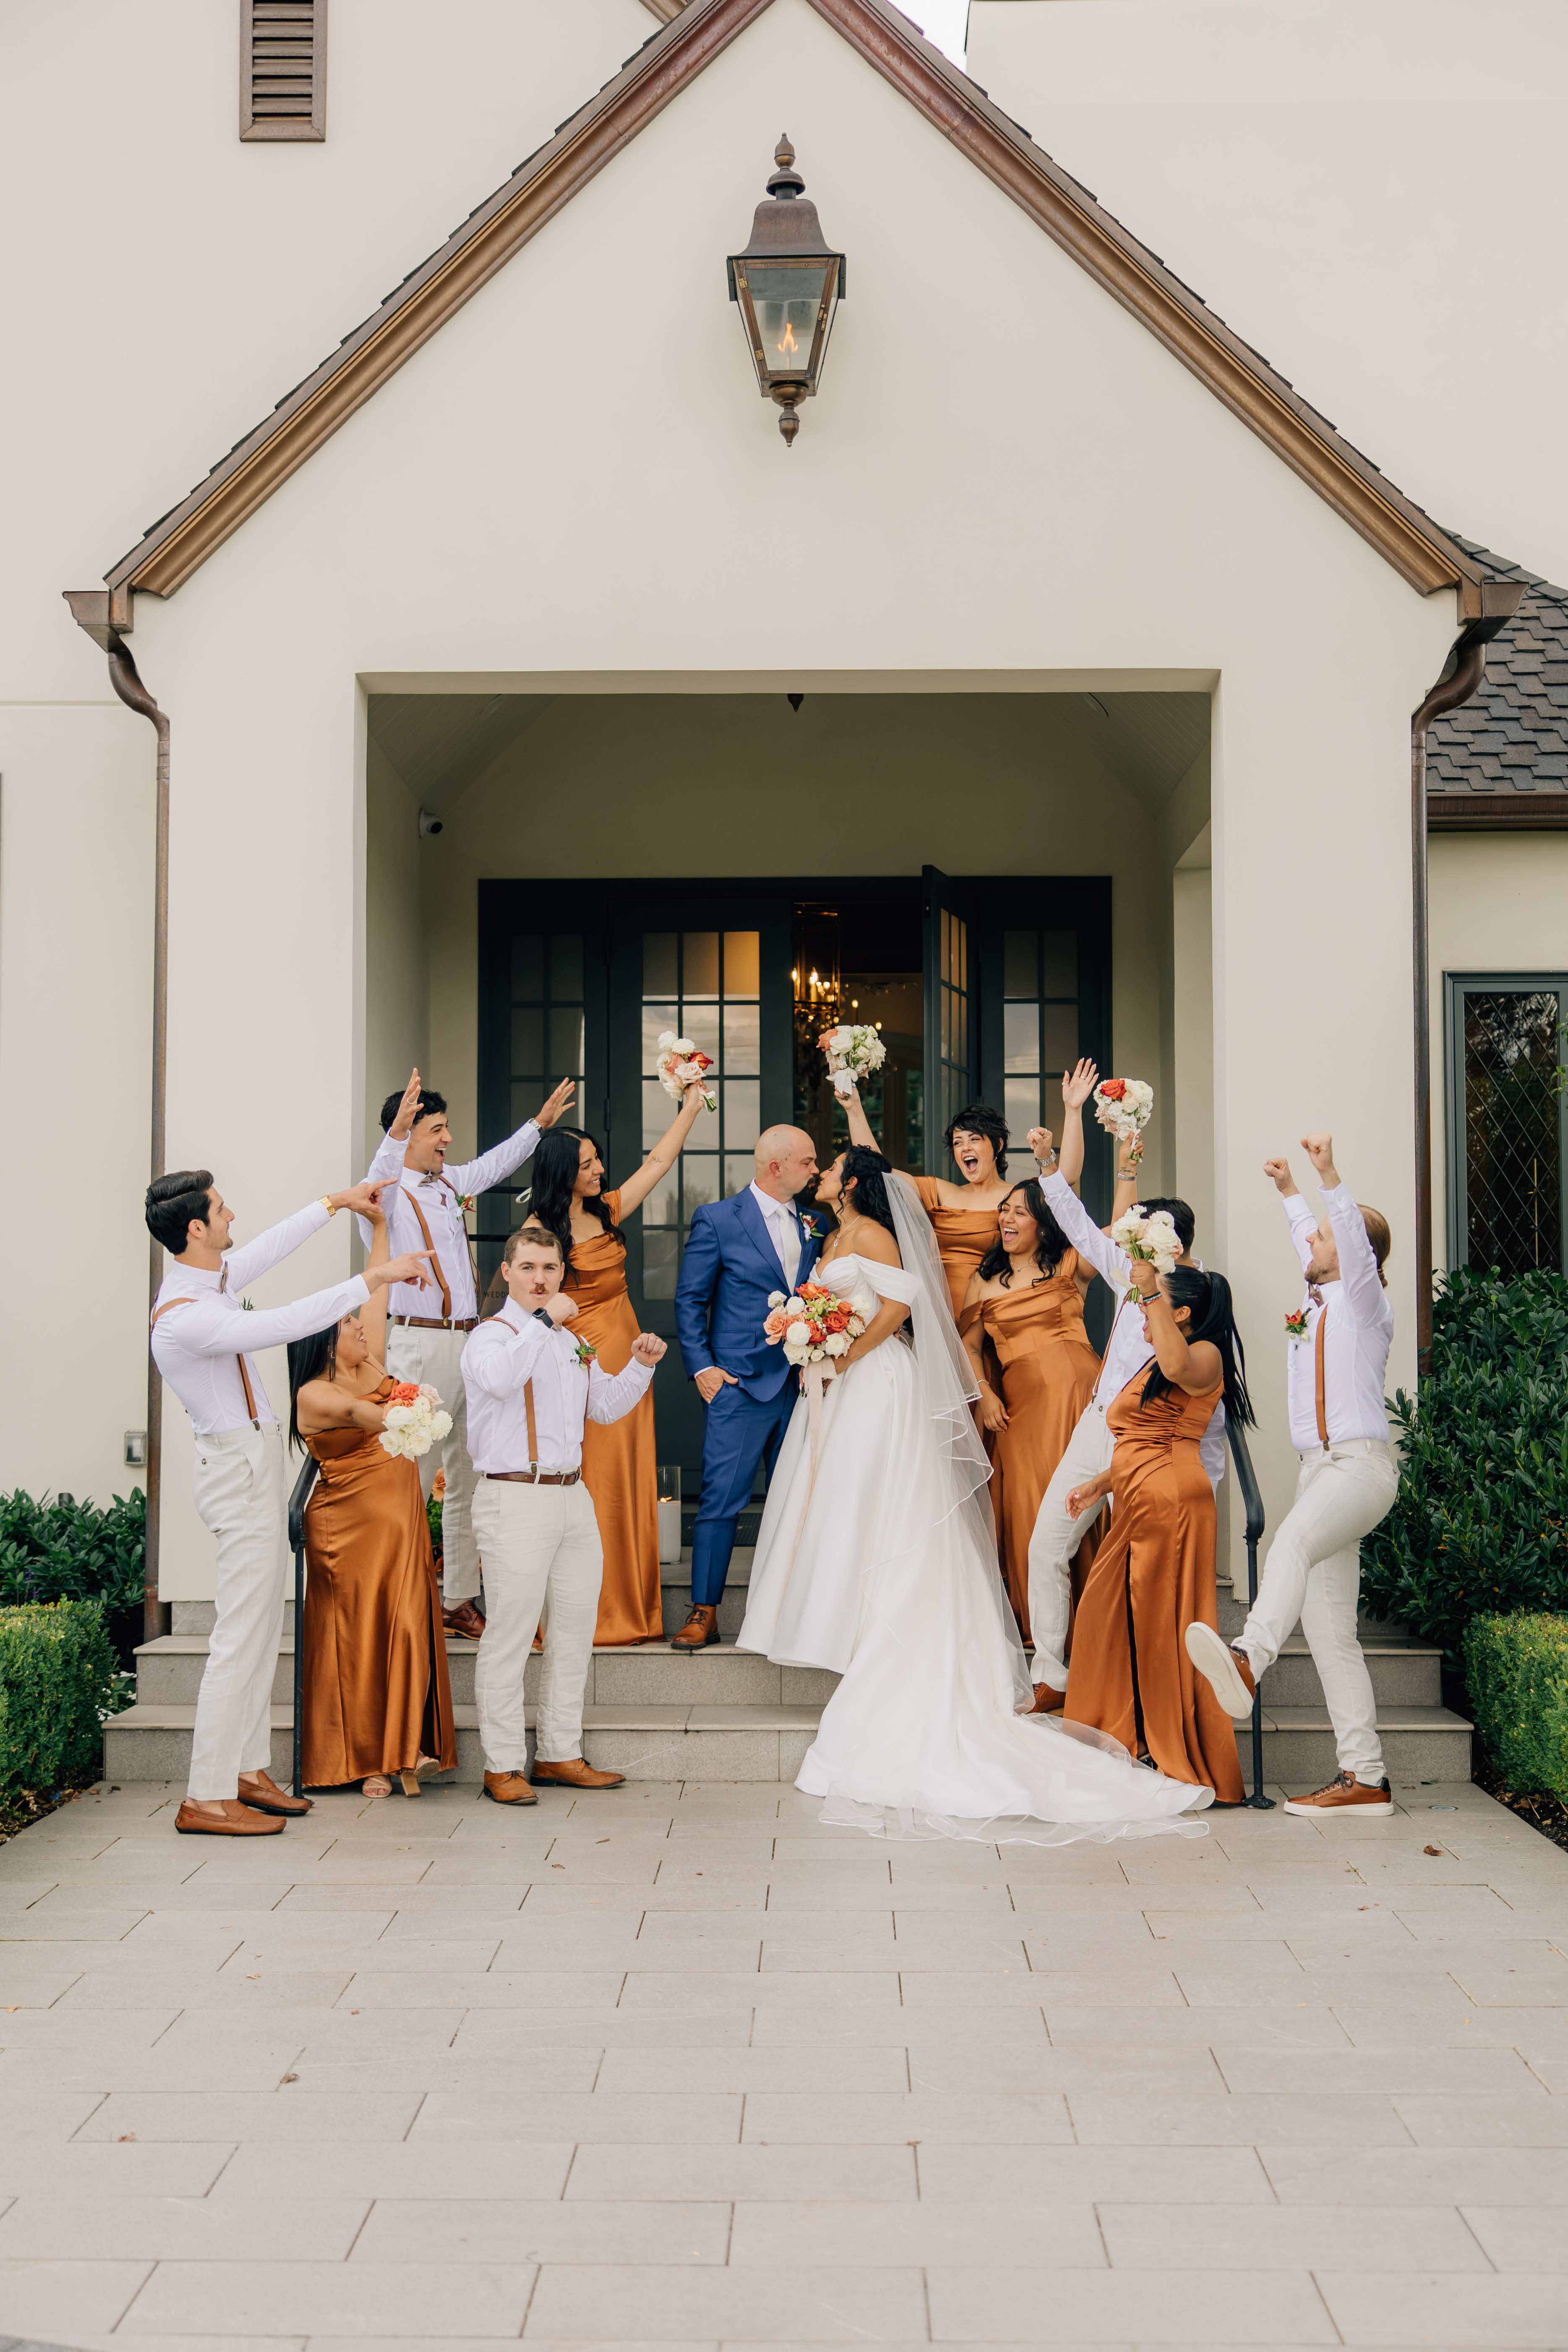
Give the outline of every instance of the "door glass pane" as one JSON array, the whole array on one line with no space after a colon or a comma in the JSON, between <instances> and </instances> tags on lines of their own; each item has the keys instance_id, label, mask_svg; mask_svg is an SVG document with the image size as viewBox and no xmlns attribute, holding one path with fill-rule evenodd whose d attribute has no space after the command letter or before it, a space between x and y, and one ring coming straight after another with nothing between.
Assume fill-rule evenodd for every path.
<instances>
[{"instance_id":1,"label":"door glass pane","mask_svg":"<svg viewBox=\"0 0 1568 2352\"><path fill-rule=\"evenodd\" d=\"M723 1139L726 1150L755 1147L760 1132L760 1081L756 1079L726 1079L722 1090Z\"/></svg>"},{"instance_id":2,"label":"door glass pane","mask_svg":"<svg viewBox=\"0 0 1568 2352\"><path fill-rule=\"evenodd\" d=\"M677 1106L664 1089L659 1080L644 1078L642 1088L642 1148L645 1153L658 1144L677 1114Z\"/></svg>"},{"instance_id":3,"label":"door glass pane","mask_svg":"<svg viewBox=\"0 0 1568 2352\"><path fill-rule=\"evenodd\" d=\"M657 1180L642 1206L641 1214L645 1227L677 1227L679 1222L679 1178L678 1170L671 1170Z\"/></svg>"},{"instance_id":4,"label":"door glass pane","mask_svg":"<svg viewBox=\"0 0 1568 2352\"><path fill-rule=\"evenodd\" d=\"M1563 1271L1561 1127L1557 1069L1562 1057L1561 1000L1556 990L1466 992L1463 1002L1467 1234L1465 1254L1471 1265L1496 1267L1505 1278L1536 1268Z\"/></svg>"},{"instance_id":5,"label":"door glass pane","mask_svg":"<svg viewBox=\"0 0 1568 2352\"><path fill-rule=\"evenodd\" d=\"M724 964L723 986L726 996L757 995L760 992L760 933L753 930L725 932L723 944Z\"/></svg>"},{"instance_id":6,"label":"door glass pane","mask_svg":"<svg viewBox=\"0 0 1568 2352\"><path fill-rule=\"evenodd\" d=\"M1036 1002L1005 1003L1004 1009L1004 1068L1006 1073L1034 1073L1039 1068L1039 1009Z\"/></svg>"},{"instance_id":7,"label":"door glass pane","mask_svg":"<svg viewBox=\"0 0 1568 2352\"><path fill-rule=\"evenodd\" d=\"M1042 972L1041 992L1045 997L1076 998L1078 994L1078 937L1076 932L1047 932L1040 935Z\"/></svg>"},{"instance_id":8,"label":"door glass pane","mask_svg":"<svg viewBox=\"0 0 1568 2352\"><path fill-rule=\"evenodd\" d=\"M1069 1068L1078 1057L1079 1016L1077 1004L1047 1003L1042 1009L1043 1043L1041 1066L1047 1071L1060 1072Z\"/></svg>"},{"instance_id":9,"label":"door glass pane","mask_svg":"<svg viewBox=\"0 0 1568 2352\"><path fill-rule=\"evenodd\" d=\"M673 1035L681 1034L679 1001L661 999L650 1001L645 999L642 1010L642 1064L645 1074L652 1071L659 1056L658 1037L667 1032Z\"/></svg>"},{"instance_id":10,"label":"door glass pane","mask_svg":"<svg viewBox=\"0 0 1568 2352\"><path fill-rule=\"evenodd\" d=\"M726 1155L723 1164L724 1171L724 1191L727 1197L743 1191L753 1180L755 1172L755 1161L751 1152L738 1155Z\"/></svg>"},{"instance_id":11,"label":"door glass pane","mask_svg":"<svg viewBox=\"0 0 1568 2352\"><path fill-rule=\"evenodd\" d=\"M748 1075L760 1073L760 1029L759 1008L755 1003L733 1004L726 1001L723 1009L723 1066L727 1075Z\"/></svg>"},{"instance_id":12,"label":"door glass pane","mask_svg":"<svg viewBox=\"0 0 1568 2352\"><path fill-rule=\"evenodd\" d=\"M1040 1124L1040 1083L1037 1077L1006 1077L1004 1082L1005 1101L1004 1114L1013 1139L1008 1150L1021 1144L1029 1129Z\"/></svg>"},{"instance_id":13,"label":"door glass pane","mask_svg":"<svg viewBox=\"0 0 1568 2352\"><path fill-rule=\"evenodd\" d=\"M643 1293L647 1299L672 1299L675 1296L679 1267L679 1235L676 1230L647 1229L646 1220L643 1239Z\"/></svg>"},{"instance_id":14,"label":"door glass pane","mask_svg":"<svg viewBox=\"0 0 1568 2352\"><path fill-rule=\"evenodd\" d=\"M716 1154L689 1152L683 1156L681 1165L682 1185L682 1220L688 1226L698 1207L713 1202L720 1196L719 1160Z\"/></svg>"},{"instance_id":15,"label":"door glass pane","mask_svg":"<svg viewBox=\"0 0 1568 2352\"><path fill-rule=\"evenodd\" d=\"M1004 995L1032 1000L1038 994L1037 946L1038 935L1032 931L1006 931L1004 936Z\"/></svg>"},{"instance_id":16,"label":"door glass pane","mask_svg":"<svg viewBox=\"0 0 1568 2352\"><path fill-rule=\"evenodd\" d=\"M719 1063L721 1053L721 1029L720 1008L717 1003L692 1003L687 999L684 1003L680 1034L689 1040L696 1049L708 1055L715 1063Z\"/></svg>"},{"instance_id":17,"label":"door glass pane","mask_svg":"<svg viewBox=\"0 0 1568 2352\"><path fill-rule=\"evenodd\" d=\"M679 990L678 934L670 933L644 933L643 993L645 997L675 997Z\"/></svg>"},{"instance_id":18,"label":"door glass pane","mask_svg":"<svg viewBox=\"0 0 1568 2352\"><path fill-rule=\"evenodd\" d=\"M544 941L539 935L513 935L510 944L510 995L513 1002L541 1000L544 992Z\"/></svg>"},{"instance_id":19,"label":"door glass pane","mask_svg":"<svg viewBox=\"0 0 1568 2352\"><path fill-rule=\"evenodd\" d=\"M557 1007L552 1009L550 1016L550 1073L554 1076L580 1076L583 1069L584 1036L584 1014L581 1006Z\"/></svg>"},{"instance_id":20,"label":"door glass pane","mask_svg":"<svg viewBox=\"0 0 1568 2352\"><path fill-rule=\"evenodd\" d=\"M510 1069L516 1076L542 1077L547 1066L544 1049L544 1014L542 1009L513 1009L510 1018Z\"/></svg>"},{"instance_id":21,"label":"door glass pane","mask_svg":"<svg viewBox=\"0 0 1568 2352\"><path fill-rule=\"evenodd\" d=\"M719 934L715 932L687 932L683 938L683 955L682 992L687 999L696 996L717 996L719 990Z\"/></svg>"},{"instance_id":22,"label":"door glass pane","mask_svg":"<svg viewBox=\"0 0 1568 2352\"><path fill-rule=\"evenodd\" d=\"M582 934L555 934L551 939L550 965L551 995L557 1001L581 999L584 992L584 962Z\"/></svg>"}]
</instances>

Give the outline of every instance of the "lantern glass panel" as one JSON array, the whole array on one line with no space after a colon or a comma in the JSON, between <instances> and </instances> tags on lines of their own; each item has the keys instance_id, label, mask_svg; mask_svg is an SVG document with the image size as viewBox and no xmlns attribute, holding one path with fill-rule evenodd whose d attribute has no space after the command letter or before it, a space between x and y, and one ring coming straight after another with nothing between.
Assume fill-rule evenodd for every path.
<instances>
[{"instance_id":1,"label":"lantern glass panel","mask_svg":"<svg viewBox=\"0 0 1568 2352\"><path fill-rule=\"evenodd\" d=\"M766 264L748 263L748 278L767 380L803 380L808 375L816 340L817 318L829 265L815 262Z\"/></svg>"}]
</instances>

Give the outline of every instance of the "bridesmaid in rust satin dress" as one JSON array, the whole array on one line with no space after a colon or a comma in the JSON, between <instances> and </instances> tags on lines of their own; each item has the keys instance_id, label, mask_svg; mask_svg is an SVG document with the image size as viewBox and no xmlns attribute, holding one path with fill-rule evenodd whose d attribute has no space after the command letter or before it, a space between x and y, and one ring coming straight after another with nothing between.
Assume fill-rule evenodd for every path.
<instances>
[{"instance_id":1,"label":"bridesmaid in rust satin dress","mask_svg":"<svg viewBox=\"0 0 1568 2352\"><path fill-rule=\"evenodd\" d=\"M567 1263L563 1288L579 1302L571 1334L594 1347L606 1373L625 1370L639 1328L626 1279L626 1245L618 1230L675 1162L704 1103L702 1087L692 1086L673 1124L637 1171L617 1191L603 1191L604 1169L595 1139L579 1129L561 1125L542 1135L532 1166L530 1217L557 1234ZM654 1397L651 1389L632 1412L613 1424L586 1423L583 1444L583 1477L595 1511L604 1553L604 1571L595 1637L595 1647L634 1645L663 1639L658 1546Z\"/></svg>"},{"instance_id":2,"label":"bridesmaid in rust satin dress","mask_svg":"<svg viewBox=\"0 0 1568 2352\"><path fill-rule=\"evenodd\" d=\"M1027 1645L1028 1548L1042 1498L1093 1389L1100 1365L1084 1326L1083 1301L1091 1276L1062 1233L1033 1178L1008 1193L999 1213L1000 1239L973 1276L960 1327L979 1388L979 1418L993 1447L992 1498L1003 1574L1023 1639ZM1079 1550L1084 1565L1092 1553L1092 1535Z\"/></svg>"},{"instance_id":3,"label":"bridesmaid in rust satin dress","mask_svg":"<svg viewBox=\"0 0 1568 2352\"><path fill-rule=\"evenodd\" d=\"M416 1462L386 1453L379 1439L394 1383L382 1360L388 1291L384 1288L339 1326L289 1347L292 1438L311 1453L321 1471L305 1513L307 1578L303 1628L302 1769L306 1784L328 1788L360 1780L368 1797L386 1797L395 1773L408 1796L417 1796L419 1770L455 1769L458 1759L440 1594ZM389 1254L384 1218L376 1217L371 1263L384 1262Z\"/></svg>"},{"instance_id":4,"label":"bridesmaid in rust satin dress","mask_svg":"<svg viewBox=\"0 0 1568 2352\"><path fill-rule=\"evenodd\" d=\"M1133 1274L1150 1298L1146 1322L1157 1353L1150 1377L1163 1391L1144 1401L1145 1380L1134 1380L1114 1401L1106 1417L1115 1440L1113 1467L1068 1500L1068 1510L1089 1507L1096 1494L1114 1493L1113 1513L1078 1606L1064 1717L1104 1732L1172 1779L1211 1788L1218 1802L1237 1805L1244 1795L1234 1724L1186 1654L1183 1636L1189 1621L1218 1628L1215 1574L1216 1502L1197 1448L1223 1393L1227 1417L1252 1419L1225 1278L1183 1266L1154 1283L1153 1268L1140 1263Z\"/></svg>"},{"instance_id":5,"label":"bridesmaid in rust satin dress","mask_svg":"<svg viewBox=\"0 0 1568 2352\"><path fill-rule=\"evenodd\" d=\"M959 1320L972 1280L983 1258L998 1245L997 1211L1011 1189L1005 1180L1009 1130L998 1115L985 1105L971 1105L956 1115L943 1139L964 1181L959 1182L908 1172L930 1219L948 1284L954 1321ZM852 1142L878 1151L881 1150L856 1090L843 1099Z\"/></svg>"}]
</instances>

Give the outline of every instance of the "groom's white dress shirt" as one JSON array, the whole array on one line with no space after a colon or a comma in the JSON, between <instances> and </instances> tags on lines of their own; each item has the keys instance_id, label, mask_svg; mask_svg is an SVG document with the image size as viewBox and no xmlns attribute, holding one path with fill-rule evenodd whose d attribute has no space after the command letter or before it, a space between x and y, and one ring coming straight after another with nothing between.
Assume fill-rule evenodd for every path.
<instances>
[{"instance_id":1,"label":"groom's white dress shirt","mask_svg":"<svg viewBox=\"0 0 1568 2352\"><path fill-rule=\"evenodd\" d=\"M463 1350L462 1371L468 1396L468 1446L477 1473L523 1472L531 1466L525 1391L531 1381L538 1467L568 1473L581 1467L584 1418L610 1424L632 1410L650 1385L654 1370L633 1356L620 1373L611 1376L597 1364L581 1365L574 1335L521 1309L510 1299L498 1314L480 1324Z\"/></svg>"},{"instance_id":2,"label":"groom's white dress shirt","mask_svg":"<svg viewBox=\"0 0 1568 2352\"><path fill-rule=\"evenodd\" d=\"M753 1181L749 1189L766 1223L788 1286L792 1291L797 1279L802 1253L801 1230L794 1202L779 1201L763 1192Z\"/></svg>"},{"instance_id":3,"label":"groom's white dress shirt","mask_svg":"<svg viewBox=\"0 0 1568 2352\"><path fill-rule=\"evenodd\" d=\"M1041 1190L1059 1225L1079 1252L1119 1294L1118 1306L1095 1387L1094 1401L1106 1409L1129 1383L1144 1373L1155 1352L1146 1335L1142 1313L1124 1297L1131 1278L1131 1260L1096 1223L1059 1171L1042 1180ZM1226 1467L1224 1403L1217 1404L1199 1444L1200 1457L1212 1486L1217 1488Z\"/></svg>"},{"instance_id":4,"label":"groom's white dress shirt","mask_svg":"<svg viewBox=\"0 0 1568 2352\"><path fill-rule=\"evenodd\" d=\"M1358 1440L1386 1443L1390 1433L1384 1401L1386 1370L1394 1328L1394 1302L1381 1281L1363 1216L1346 1185L1321 1193L1335 1237L1341 1269L1340 1279L1322 1287L1321 1307L1308 1296L1306 1338L1288 1340L1288 1410L1291 1446L1301 1455L1323 1451L1317 1421L1316 1347L1319 1323L1323 1319L1325 1420L1331 1444ZM1284 1206L1303 1272L1310 1262L1317 1220L1299 1192L1286 1197Z\"/></svg>"},{"instance_id":5,"label":"groom's white dress shirt","mask_svg":"<svg viewBox=\"0 0 1568 2352\"><path fill-rule=\"evenodd\" d=\"M328 1222L328 1209L319 1201L226 1254L221 1269L209 1271L173 1264L163 1280L155 1303L151 1348L159 1370L178 1396L198 1437L237 1430L251 1422L239 1362L242 1352L258 1423L276 1420L251 1351L307 1337L328 1328L363 1304L370 1295L363 1277L354 1276L280 1307L244 1310L239 1293Z\"/></svg>"},{"instance_id":6,"label":"groom's white dress shirt","mask_svg":"<svg viewBox=\"0 0 1568 2352\"><path fill-rule=\"evenodd\" d=\"M422 1290L411 1285L394 1286L388 1310L395 1316L467 1322L477 1318L478 1307L467 1225L460 1203L463 1195L477 1197L502 1181L535 1153L540 1139L540 1128L530 1118L504 1142L472 1161L447 1167L440 1177L408 1169L404 1164L406 1143L384 1135L364 1181L390 1186L383 1200L392 1256L432 1248L445 1283L449 1306L444 1306L439 1279ZM374 1236L363 1219L359 1228L368 1248ZM418 1217L422 1214L430 1237L427 1244Z\"/></svg>"}]
</instances>

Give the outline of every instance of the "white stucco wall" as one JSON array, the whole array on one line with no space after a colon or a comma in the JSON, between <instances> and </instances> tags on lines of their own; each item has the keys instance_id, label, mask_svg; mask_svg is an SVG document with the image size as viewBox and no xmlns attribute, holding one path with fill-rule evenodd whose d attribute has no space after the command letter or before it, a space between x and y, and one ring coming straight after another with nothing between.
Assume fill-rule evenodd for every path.
<instances>
[{"instance_id":1,"label":"white stucco wall","mask_svg":"<svg viewBox=\"0 0 1568 2352\"><path fill-rule=\"evenodd\" d=\"M1445 973L1563 973L1568 963L1568 833L1436 835L1429 842L1431 1031L1433 1044L1434 1239L1437 1265L1447 1263L1447 1206L1444 1117L1447 1064L1443 984Z\"/></svg>"},{"instance_id":2,"label":"white stucco wall","mask_svg":"<svg viewBox=\"0 0 1568 2352\"><path fill-rule=\"evenodd\" d=\"M1568 11L1554 0L970 0L967 65L991 95L1409 494L1442 521L1551 579L1568 580L1568 467L1558 396L1568 358Z\"/></svg>"},{"instance_id":3,"label":"white stucco wall","mask_svg":"<svg viewBox=\"0 0 1568 2352\"><path fill-rule=\"evenodd\" d=\"M137 659L175 724L169 1158L214 1164L249 1232L355 1170L371 1059L366 955L385 955L367 907L363 688L575 691L1036 691L1214 685L1215 1242L1250 1331L1273 1330L1288 1261L1258 1160L1312 1120L1335 1128L1346 1172L1410 1230L1407 807L1408 713L1438 668L1453 628L1452 599L1422 600L859 59L804 0L779 1L170 601L137 600ZM853 274L824 390L787 454L756 389L723 286L722 257L744 236L782 121ZM1336 864L1329 953L1287 919L1302 806L1329 838L1355 836L1358 856ZM1146 860L1152 944L1169 930L1171 871L1160 823L1129 808L1116 848L1131 892ZM0 1481L29 1472L62 1381L44 1341ZM347 1258L342 1220L256 1294L265 1300L327 1279ZM1279 1365L1261 1352L1262 1464L1277 1507L1285 1475ZM1389 1084L1376 1103L1345 1083L1344 1040L1373 1023ZM198 1590L205 1545L172 1495L167 1590ZM929 316L935 289L943 299L944 363L910 385L910 322ZM736 784L757 858L788 786ZM582 822L577 871L624 870L624 843ZM47 1009L37 1046L39 1068L69 1065L68 1030ZM102 668L83 639L63 667L90 694ZM459 940L451 1035L472 1034ZM1408 1249L1394 1269L1407 1357L1412 1298ZM657 215L661 268L625 261ZM64 855L67 837L44 815L34 862ZM907 822L896 786L878 804L891 844ZM1309 992L1313 1020L1281 1025L1280 1002ZM585 302L584 288L615 283L615 303ZM844 870L823 823L822 866ZM639 814L648 856L661 812ZM46 982L63 950L37 943ZM111 713L128 743L147 731Z\"/></svg>"}]
</instances>

